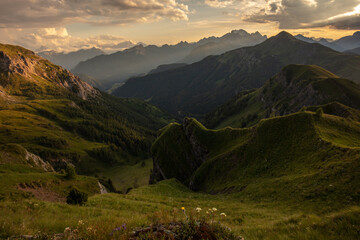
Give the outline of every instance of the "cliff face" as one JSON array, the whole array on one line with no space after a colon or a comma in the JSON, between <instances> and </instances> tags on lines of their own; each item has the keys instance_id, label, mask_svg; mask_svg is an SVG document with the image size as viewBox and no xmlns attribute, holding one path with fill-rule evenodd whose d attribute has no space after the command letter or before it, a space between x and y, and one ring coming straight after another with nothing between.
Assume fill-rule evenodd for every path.
<instances>
[{"instance_id":1,"label":"cliff face","mask_svg":"<svg viewBox=\"0 0 360 240\"><path fill-rule=\"evenodd\" d=\"M12 57L9 56L6 52L2 51L0 51L0 71L3 72L14 73L18 73L24 75L28 75L36 72L35 71L36 60L30 58L26 58L24 55L20 55ZM34 56L36 55L33 52L29 52Z\"/></svg>"},{"instance_id":2,"label":"cliff face","mask_svg":"<svg viewBox=\"0 0 360 240\"><path fill-rule=\"evenodd\" d=\"M37 56L34 52L15 46L0 44L0 72L3 76L1 85L6 88L16 84L20 86L16 86L17 90L21 89L22 86L30 84L39 88L50 88L54 89L58 87L69 90L71 91L84 100L100 95L99 91L95 89L88 84L84 82L67 70L53 64L41 57ZM18 91L16 95L21 95ZM17 79L15 84L15 78Z\"/></svg>"}]
</instances>

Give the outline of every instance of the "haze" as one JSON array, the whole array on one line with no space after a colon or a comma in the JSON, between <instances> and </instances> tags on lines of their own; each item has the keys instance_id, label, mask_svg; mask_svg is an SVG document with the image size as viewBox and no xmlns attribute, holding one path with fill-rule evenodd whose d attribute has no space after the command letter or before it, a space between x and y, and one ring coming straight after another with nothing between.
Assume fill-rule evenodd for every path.
<instances>
[{"instance_id":1,"label":"haze","mask_svg":"<svg viewBox=\"0 0 360 240\"><path fill-rule=\"evenodd\" d=\"M269 36L275 35L281 30L285 30L293 34L300 34L311 37L323 37L336 39L346 35L350 35L356 30L360 29L360 0L211 0L91 0L87 1L65 0L1 0L0 5L0 42L20 45L36 51L52 50L69 52L83 48L97 47L109 52L120 50L130 47L140 42L159 45L166 44L172 44L182 41L192 42L211 35L220 36L234 29L243 29L249 32L258 31Z\"/></svg>"}]
</instances>

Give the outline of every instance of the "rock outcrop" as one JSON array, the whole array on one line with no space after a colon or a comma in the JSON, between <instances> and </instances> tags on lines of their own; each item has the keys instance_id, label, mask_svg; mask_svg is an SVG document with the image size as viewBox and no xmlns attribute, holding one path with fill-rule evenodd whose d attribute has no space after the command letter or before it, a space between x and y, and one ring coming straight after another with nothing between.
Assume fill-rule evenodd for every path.
<instances>
[{"instance_id":1,"label":"rock outcrop","mask_svg":"<svg viewBox=\"0 0 360 240\"><path fill-rule=\"evenodd\" d=\"M53 64L29 50L19 47L0 44L1 49L0 52L0 72L7 73L9 79L13 75L18 74L28 81L32 81L34 84L42 86L46 82L52 83L62 88L65 88L73 92L84 100L98 96L100 92L67 70ZM39 78L43 80L45 81L39 81Z\"/></svg>"},{"instance_id":2,"label":"rock outcrop","mask_svg":"<svg viewBox=\"0 0 360 240\"><path fill-rule=\"evenodd\" d=\"M50 172L55 172L55 171L51 164L47 162L45 162L42 158L37 155L34 154L27 151L26 151L25 155L25 159L28 161L30 165L34 166L34 165L41 168L45 171Z\"/></svg>"}]
</instances>

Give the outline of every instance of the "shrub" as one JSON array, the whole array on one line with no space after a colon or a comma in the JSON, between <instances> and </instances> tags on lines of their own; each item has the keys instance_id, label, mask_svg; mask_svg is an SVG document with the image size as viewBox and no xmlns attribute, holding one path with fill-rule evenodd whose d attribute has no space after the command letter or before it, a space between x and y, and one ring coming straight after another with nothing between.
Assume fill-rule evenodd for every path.
<instances>
[{"instance_id":1,"label":"shrub","mask_svg":"<svg viewBox=\"0 0 360 240\"><path fill-rule=\"evenodd\" d=\"M77 174L76 175L75 167L73 165L69 164L66 167L65 174L65 178L69 180L75 179Z\"/></svg>"},{"instance_id":2,"label":"shrub","mask_svg":"<svg viewBox=\"0 0 360 240\"><path fill-rule=\"evenodd\" d=\"M301 112L305 112L307 109L307 107L305 106L303 106L300 111Z\"/></svg>"},{"instance_id":3,"label":"shrub","mask_svg":"<svg viewBox=\"0 0 360 240\"><path fill-rule=\"evenodd\" d=\"M88 195L85 193L75 188L73 188L69 193L67 197L67 203L69 204L78 205L82 205L86 203L88 199Z\"/></svg>"},{"instance_id":4,"label":"shrub","mask_svg":"<svg viewBox=\"0 0 360 240\"><path fill-rule=\"evenodd\" d=\"M323 109L321 107L317 109L316 112L316 116L318 117L322 117L323 113Z\"/></svg>"}]
</instances>

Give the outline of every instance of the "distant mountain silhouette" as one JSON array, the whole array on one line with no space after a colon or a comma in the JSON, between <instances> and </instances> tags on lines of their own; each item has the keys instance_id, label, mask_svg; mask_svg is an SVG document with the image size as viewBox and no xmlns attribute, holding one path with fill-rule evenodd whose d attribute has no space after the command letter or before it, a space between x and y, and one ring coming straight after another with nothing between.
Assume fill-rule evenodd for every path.
<instances>
[{"instance_id":1,"label":"distant mountain silhouette","mask_svg":"<svg viewBox=\"0 0 360 240\"><path fill-rule=\"evenodd\" d=\"M47 51L39 52L38 55L43 57L52 62L55 64L59 65L69 70L76 66L79 62L92 58L96 56L104 54L105 53L101 50L97 48L91 48L89 49L83 49L76 51L67 53L52 51Z\"/></svg>"},{"instance_id":2,"label":"distant mountain silhouette","mask_svg":"<svg viewBox=\"0 0 360 240\"><path fill-rule=\"evenodd\" d=\"M347 78L356 82L360 83L360 56L340 53L319 44L311 44L297 39L287 32L282 32L277 35L256 46L237 49L218 56L210 56L200 61L177 69L128 80L125 84L113 92L114 95L125 97L132 97L144 99L174 114L181 116L190 114L195 115L208 113L227 101L238 93L242 91L263 86L266 80L273 76L285 66L291 64L313 64L326 68L341 77Z\"/></svg>"},{"instance_id":3,"label":"distant mountain silhouette","mask_svg":"<svg viewBox=\"0 0 360 240\"><path fill-rule=\"evenodd\" d=\"M231 50L245 46L255 45L265 40L267 36L263 36L258 32L250 34L243 30L235 30L220 37L211 37L202 39L198 42L194 43L181 42L175 45L164 45L160 47L153 45L146 46L138 45L129 49L108 55L101 55L80 63L73 69L74 73L87 75L98 80L105 89L111 88L113 84L122 82L131 77L145 75L150 71L161 65L177 63L191 63L198 61L211 54L220 54L225 52Z\"/></svg>"},{"instance_id":4,"label":"distant mountain silhouette","mask_svg":"<svg viewBox=\"0 0 360 240\"><path fill-rule=\"evenodd\" d=\"M348 50L360 47L360 31L357 31L359 32L355 32L352 36L347 36L339 39L333 42L333 43L338 45L342 47L344 50Z\"/></svg>"},{"instance_id":5,"label":"distant mountain silhouette","mask_svg":"<svg viewBox=\"0 0 360 240\"><path fill-rule=\"evenodd\" d=\"M306 37L300 34L298 35L296 35L295 38L296 38L303 41L310 43L318 43L324 46L328 47L332 49L340 52L344 51L344 48L339 45L338 45L323 38L317 40L313 38Z\"/></svg>"}]
</instances>

